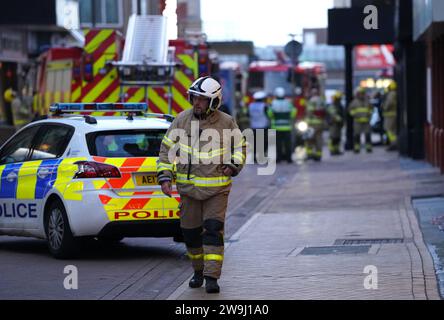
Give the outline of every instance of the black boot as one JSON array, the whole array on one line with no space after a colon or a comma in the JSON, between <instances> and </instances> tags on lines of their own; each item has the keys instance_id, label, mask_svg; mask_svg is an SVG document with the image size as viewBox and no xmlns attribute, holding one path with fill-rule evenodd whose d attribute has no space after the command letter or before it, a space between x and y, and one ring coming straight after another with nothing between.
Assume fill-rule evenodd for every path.
<instances>
[{"instance_id":1,"label":"black boot","mask_svg":"<svg viewBox=\"0 0 444 320\"><path fill-rule=\"evenodd\" d=\"M203 271L196 271L195 270L194 275L189 282L189 287L194 288L198 288L202 286L204 281Z\"/></svg>"},{"instance_id":2,"label":"black boot","mask_svg":"<svg viewBox=\"0 0 444 320\"><path fill-rule=\"evenodd\" d=\"M206 275L205 279L206 281L205 288L207 293L218 293L220 292L220 288L217 282L217 279L211 277L207 277Z\"/></svg>"}]
</instances>

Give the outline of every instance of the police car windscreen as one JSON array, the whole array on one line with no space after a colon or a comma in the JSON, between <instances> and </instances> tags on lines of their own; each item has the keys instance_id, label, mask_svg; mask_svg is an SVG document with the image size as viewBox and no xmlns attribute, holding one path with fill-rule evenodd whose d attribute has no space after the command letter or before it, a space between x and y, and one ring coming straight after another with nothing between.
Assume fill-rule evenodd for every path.
<instances>
[{"instance_id":1,"label":"police car windscreen","mask_svg":"<svg viewBox=\"0 0 444 320\"><path fill-rule=\"evenodd\" d=\"M127 131L107 131L91 133L87 135L88 147L91 155L105 157L157 157L159 154L161 143L166 130L129 130Z\"/></svg>"}]
</instances>

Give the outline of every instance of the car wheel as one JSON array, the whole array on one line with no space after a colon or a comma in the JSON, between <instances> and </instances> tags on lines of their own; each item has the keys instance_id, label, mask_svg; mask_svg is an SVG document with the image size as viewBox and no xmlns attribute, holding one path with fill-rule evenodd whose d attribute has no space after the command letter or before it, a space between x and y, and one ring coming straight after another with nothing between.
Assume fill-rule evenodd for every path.
<instances>
[{"instance_id":1,"label":"car wheel","mask_svg":"<svg viewBox=\"0 0 444 320\"><path fill-rule=\"evenodd\" d=\"M48 211L45 217L45 231L46 231L48 247L50 252L55 258L62 259L70 258L76 253L77 247L76 241L72 234L67 217L65 208L59 199L50 204Z\"/></svg>"}]
</instances>

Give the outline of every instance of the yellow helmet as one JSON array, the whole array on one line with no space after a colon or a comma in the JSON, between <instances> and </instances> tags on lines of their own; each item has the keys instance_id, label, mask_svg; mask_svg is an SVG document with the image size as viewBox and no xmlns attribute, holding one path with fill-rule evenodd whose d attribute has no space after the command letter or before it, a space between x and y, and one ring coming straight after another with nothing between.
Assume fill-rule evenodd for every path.
<instances>
[{"instance_id":1,"label":"yellow helmet","mask_svg":"<svg viewBox=\"0 0 444 320\"><path fill-rule=\"evenodd\" d=\"M394 81L393 81L389 84L388 89L391 91L396 91L397 89L397 83Z\"/></svg>"},{"instance_id":2,"label":"yellow helmet","mask_svg":"<svg viewBox=\"0 0 444 320\"><path fill-rule=\"evenodd\" d=\"M343 95L341 91L336 91L334 95L333 94L333 99L336 100L341 100Z\"/></svg>"},{"instance_id":3,"label":"yellow helmet","mask_svg":"<svg viewBox=\"0 0 444 320\"><path fill-rule=\"evenodd\" d=\"M16 93L11 89L13 88L7 88L9 89L5 90L4 95L4 99L7 103L11 103L14 98L16 95Z\"/></svg>"},{"instance_id":4,"label":"yellow helmet","mask_svg":"<svg viewBox=\"0 0 444 320\"><path fill-rule=\"evenodd\" d=\"M358 87L356 88L354 94L355 92L355 95L361 94L365 94L366 93L366 89L365 88L360 86L361 87Z\"/></svg>"}]
</instances>

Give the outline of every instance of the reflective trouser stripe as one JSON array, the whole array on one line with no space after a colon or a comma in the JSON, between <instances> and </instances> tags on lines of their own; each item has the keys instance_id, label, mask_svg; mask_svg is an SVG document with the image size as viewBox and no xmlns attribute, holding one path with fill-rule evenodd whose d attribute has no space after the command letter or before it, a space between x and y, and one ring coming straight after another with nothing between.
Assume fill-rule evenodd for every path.
<instances>
[{"instance_id":1,"label":"reflective trouser stripe","mask_svg":"<svg viewBox=\"0 0 444 320\"><path fill-rule=\"evenodd\" d=\"M202 254L195 254L195 255L188 252L187 254L189 258L193 260L197 260L202 259L204 255Z\"/></svg>"},{"instance_id":2,"label":"reflective trouser stripe","mask_svg":"<svg viewBox=\"0 0 444 320\"><path fill-rule=\"evenodd\" d=\"M207 254L205 255L204 256L204 260L207 261L211 260L216 261L223 261L223 255L211 254Z\"/></svg>"},{"instance_id":3,"label":"reflective trouser stripe","mask_svg":"<svg viewBox=\"0 0 444 320\"><path fill-rule=\"evenodd\" d=\"M387 134L390 141L391 142L393 143L394 142L397 140L397 135L394 133L390 131L387 131Z\"/></svg>"}]
</instances>

